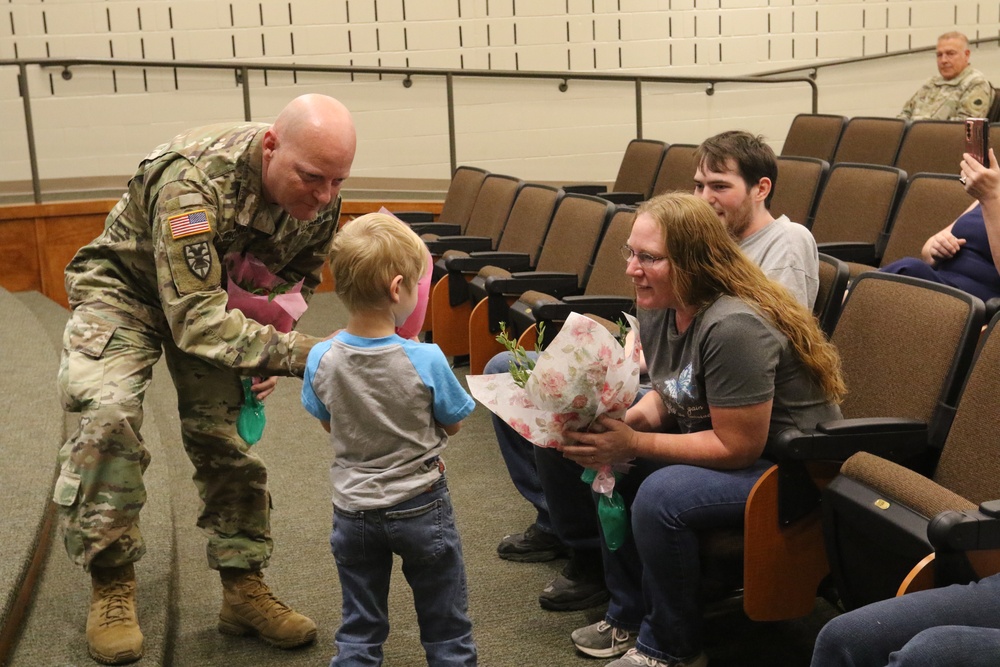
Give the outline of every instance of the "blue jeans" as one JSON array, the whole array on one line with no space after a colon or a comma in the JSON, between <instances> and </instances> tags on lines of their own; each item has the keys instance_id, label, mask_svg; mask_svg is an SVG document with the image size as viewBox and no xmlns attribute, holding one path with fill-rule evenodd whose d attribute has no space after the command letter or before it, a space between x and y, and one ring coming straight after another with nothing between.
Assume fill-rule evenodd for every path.
<instances>
[{"instance_id":1,"label":"blue jeans","mask_svg":"<svg viewBox=\"0 0 1000 667\"><path fill-rule=\"evenodd\" d=\"M811 667L929 667L933 665L958 665L973 667L984 667L1000 664L1000 573L966 585L956 585L914 593L870 604L832 619L821 631L816 641Z\"/></svg>"},{"instance_id":2,"label":"blue jeans","mask_svg":"<svg viewBox=\"0 0 1000 667\"><path fill-rule=\"evenodd\" d=\"M698 533L715 529L737 528L743 525L746 500L754 484L772 464L762 458L748 468L737 470L718 470L682 464L670 465L639 459L632 470L618 480L616 486L631 514L631 536L616 552L609 551L603 541L605 577L611 596L606 621L615 626L637 632L637 648L644 654L660 660L684 660L701 653L703 625L701 602L701 579Z\"/></svg>"},{"instance_id":3,"label":"blue jeans","mask_svg":"<svg viewBox=\"0 0 1000 667\"><path fill-rule=\"evenodd\" d=\"M334 523L330 541L342 589L342 623L335 636L338 653L331 662L331 667L365 667L382 665L382 647L389 633L388 596L394 553L401 556L403 573L413 592L421 640L429 665L433 667L471 667L477 665L477 650L472 635L472 625L468 616L467 587L461 544L446 481L444 475L424 493L389 508L355 512L334 508Z\"/></svg>"},{"instance_id":4,"label":"blue jeans","mask_svg":"<svg viewBox=\"0 0 1000 667\"><path fill-rule=\"evenodd\" d=\"M584 468L562 456L557 450L537 447L520 435L496 415L492 415L493 424L499 447L512 481L519 493L535 507L537 527L541 530L555 535L565 544L577 550L592 550L596 555L600 540L597 524L597 519L589 486L579 480ZM503 352L493 357L484 368L484 375L508 372L511 353ZM547 462L543 469L540 463L541 459Z\"/></svg>"}]
</instances>

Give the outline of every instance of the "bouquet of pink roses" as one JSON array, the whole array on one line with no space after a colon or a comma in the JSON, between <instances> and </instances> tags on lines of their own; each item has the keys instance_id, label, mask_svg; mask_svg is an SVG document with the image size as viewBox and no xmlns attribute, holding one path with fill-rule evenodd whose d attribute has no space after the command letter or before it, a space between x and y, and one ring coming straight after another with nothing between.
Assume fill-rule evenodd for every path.
<instances>
[{"instance_id":1,"label":"bouquet of pink roses","mask_svg":"<svg viewBox=\"0 0 1000 667\"><path fill-rule=\"evenodd\" d=\"M272 273L264 264L251 255L232 254L225 258L228 280L227 289L229 309L238 309L247 317L263 324L269 324L282 332L289 332L308 307L301 293L303 280L293 283L288 283Z\"/></svg>"},{"instance_id":2,"label":"bouquet of pink roses","mask_svg":"<svg viewBox=\"0 0 1000 667\"><path fill-rule=\"evenodd\" d=\"M638 390L641 347L638 341L638 324L634 317L625 314L634 333L634 344L627 349L601 324L583 315L572 313L545 351L540 353L522 387L510 373L467 377L467 383L473 396L525 438L537 446L561 448L566 442L565 431L586 431L602 413L620 419L635 399ZM615 475L626 472L628 465L585 471L584 478L600 496L599 509L609 547L624 537L624 527L619 525L610 530L610 523L624 521L624 507L620 497L614 491Z\"/></svg>"}]
</instances>

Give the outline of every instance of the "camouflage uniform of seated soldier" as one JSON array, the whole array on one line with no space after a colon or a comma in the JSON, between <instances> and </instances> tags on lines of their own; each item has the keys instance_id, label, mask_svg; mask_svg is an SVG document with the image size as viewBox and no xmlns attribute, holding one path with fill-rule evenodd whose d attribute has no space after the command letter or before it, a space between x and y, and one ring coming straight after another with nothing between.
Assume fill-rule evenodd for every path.
<instances>
[{"instance_id":1,"label":"camouflage uniform of seated soldier","mask_svg":"<svg viewBox=\"0 0 1000 667\"><path fill-rule=\"evenodd\" d=\"M261 400L273 390L277 375L302 375L308 354L319 339L296 332L282 333L228 308L223 259L234 254L252 255L285 282L303 281L303 295L308 299L320 282L322 268L338 225L341 184L351 171L356 139L350 114L339 101L320 95L306 95L289 102L272 125L247 123L196 128L161 146L143 160L126 193L107 217L103 234L77 252L65 273L72 315L66 329L58 382L65 410L80 413L80 426L59 451L60 472L54 495L68 556L92 575L92 594L86 634L91 657L104 664L120 664L140 659L144 642L135 612L135 564L147 550L139 526L139 513L147 497L142 476L151 459L140 435L144 397L154 365L163 353L178 394L182 443L195 468L194 481L203 504L197 523L208 535L208 566L220 571L223 593L218 629L227 634L254 634L283 649L314 641L316 624L274 598L261 576L272 551L266 467L236 431L243 396L241 376L260 377L251 388Z\"/></svg>"},{"instance_id":2,"label":"camouflage uniform of seated soldier","mask_svg":"<svg viewBox=\"0 0 1000 667\"><path fill-rule=\"evenodd\" d=\"M898 117L910 120L960 120L987 116L991 104L993 93L991 84L981 72L970 66L970 51L967 36L958 32L952 32L939 36L937 44L936 55L939 74L929 80L908 100Z\"/></svg>"}]
</instances>

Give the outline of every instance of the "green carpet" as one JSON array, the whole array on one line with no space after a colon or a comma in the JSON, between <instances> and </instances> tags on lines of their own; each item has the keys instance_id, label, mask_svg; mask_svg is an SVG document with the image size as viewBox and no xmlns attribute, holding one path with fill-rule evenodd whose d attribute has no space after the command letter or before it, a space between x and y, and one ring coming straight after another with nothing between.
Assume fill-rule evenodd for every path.
<instances>
[{"instance_id":1,"label":"green carpet","mask_svg":"<svg viewBox=\"0 0 1000 667\"><path fill-rule=\"evenodd\" d=\"M138 566L140 613L151 654L138 665L326 665L334 652L333 636L340 619L340 590L328 540L332 515L328 471L331 456L326 432L299 406L300 379L282 379L267 403L267 429L254 451L267 462L273 499L272 528L276 547L266 578L280 598L317 621L320 639L312 646L292 651L277 650L257 640L224 636L214 629L222 593L217 574L206 567L205 536L194 525L200 506L191 477L193 469L180 444L175 392L162 362L156 369L146 402L148 434L153 460L147 473L154 485L143 521L162 528L150 533L149 554ZM466 560L472 617L482 665L492 667L525 665L600 666L606 663L577 654L568 637L573 629L602 618L602 608L581 612L546 612L537 604L537 594L565 563L519 564L499 560L494 549L503 535L524 529L533 519L533 510L514 490L498 450L487 410L479 406L450 441L445 458ZM11 666L89 665L82 631L87 602L84 574L71 568L57 543L38 603ZM807 666L815 633L832 612L823 602L816 613L802 621L764 624L747 621L737 602L717 610L708 620L706 645L714 667ZM397 562L390 602L391 633L385 647L385 666L402 667L425 665L410 594ZM346 315L335 295L317 294L299 328L323 336L344 325Z\"/></svg>"}]
</instances>

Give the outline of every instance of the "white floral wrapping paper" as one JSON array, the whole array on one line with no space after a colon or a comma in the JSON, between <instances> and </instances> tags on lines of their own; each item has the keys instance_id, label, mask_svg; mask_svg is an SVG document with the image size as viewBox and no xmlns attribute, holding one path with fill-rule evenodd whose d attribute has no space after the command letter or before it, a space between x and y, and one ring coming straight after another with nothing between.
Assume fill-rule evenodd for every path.
<instances>
[{"instance_id":1,"label":"white floral wrapping paper","mask_svg":"<svg viewBox=\"0 0 1000 667\"><path fill-rule=\"evenodd\" d=\"M629 349L625 349L604 326L581 314L571 313L561 330L539 357L524 388L519 387L509 373L466 377L470 392L481 403L536 446L561 448L567 441L564 435L565 430L585 431L602 413L620 419L636 397L639 383L639 363L641 347L638 341L638 322L633 316L625 315L634 333Z\"/></svg>"}]
</instances>

